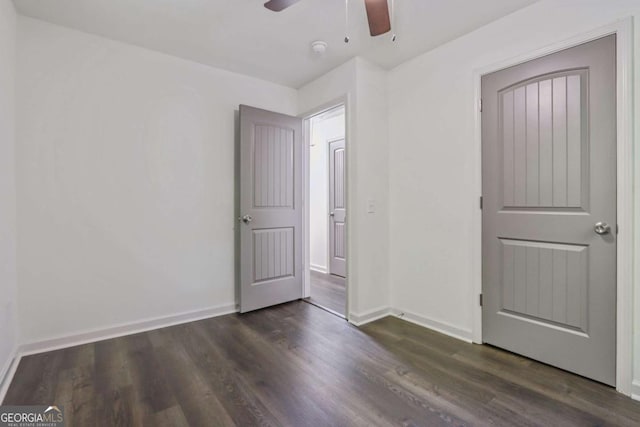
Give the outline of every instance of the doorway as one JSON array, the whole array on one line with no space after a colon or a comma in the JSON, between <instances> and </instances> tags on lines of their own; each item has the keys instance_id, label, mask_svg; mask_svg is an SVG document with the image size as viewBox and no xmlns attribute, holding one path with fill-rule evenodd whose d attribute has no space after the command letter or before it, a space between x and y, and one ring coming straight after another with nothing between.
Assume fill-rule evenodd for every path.
<instances>
[{"instance_id":1,"label":"doorway","mask_svg":"<svg viewBox=\"0 0 640 427\"><path fill-rule=\"evenodd\" d=\"M302 118L290 116L245 105L240 105L239 177L240 191L237 222L239 285L239 311L243 313L302 298L308 302L346 319L348 298L347 291L347 179L346 100Z\"/></svg>"},{"instance_id":2,"label":"doorway","mask_svg":"<svg viewBox=\"0 0 640 427\"><path fill-rule=\"evenodd\" d=\"M338 105L308 118L308 174L309 240L309 295L307 301L342 317L346 317L347 286L346 233L346 166L345 109L344 105Z\"/></svg>"}]
</instances>

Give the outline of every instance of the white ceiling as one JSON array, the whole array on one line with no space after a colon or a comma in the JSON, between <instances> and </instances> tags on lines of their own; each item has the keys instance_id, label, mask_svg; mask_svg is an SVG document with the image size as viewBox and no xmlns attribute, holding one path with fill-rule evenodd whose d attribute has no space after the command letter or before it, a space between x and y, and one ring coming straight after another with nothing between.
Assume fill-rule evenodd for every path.
<instances>
[{"instance_id":1,"label":"white ceiling","mask_svg":"<svg viewBox=\"0 0 640 427\"><path fill-rule=\"evenodd\" d=\"M345 35L345 0L303 0L283 12L275 13L263 7L263 0L13 0L21 14L202 63L298 88L358 54L385 68L391 68L409 59L532 3L537 0L396 0L396 29L399 39L393 44L388 34L374 38L369 37L363 0L350 0L349 45L342 42ZM321 58L311 55L310 42L320 39L329 43L328 52Z\"/></svg>"}]
</instances>

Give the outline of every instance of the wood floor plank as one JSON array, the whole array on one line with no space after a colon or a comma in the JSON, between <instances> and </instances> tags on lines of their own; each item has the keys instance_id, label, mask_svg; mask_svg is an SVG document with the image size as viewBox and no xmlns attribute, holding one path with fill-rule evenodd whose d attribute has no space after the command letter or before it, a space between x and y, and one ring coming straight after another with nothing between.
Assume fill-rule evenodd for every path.
<instances>
[{"instance_id":1,"label":"wood floor plank","mask_svg":"<svg viewBox=\"0 0 640 427\"><path fill-rule=\"evenodd\" d=\"M96 397L94 385L95 383L95 376L94 365L89 366L79 366L70 370L71 374L71 400L64 412L71 415L75 421L75 425L95 425L96 421Z\"/></svg>"},{"instance_id":2,"label":"wood floor plank","mask_svg":"<svg viewBox=\"0 0 640 427\"><path fill-rule=\"evenodd\" d=\"M95 367L95 387L98 392L106 396L110 395L115 391L117 396L120 392L133 384L129 367L130 360L127 353L126 341L122 338L118 338L110 340L95 343L95 355L94 359Z\"/></svg>"},{"instance_id":3,"label":"wood floor plank","mask_svg":"<svg viewBox=\"0 0 640 427\"><path fill-rule=\"evenodd\" d=\"M189 423L186 418L180 406L176 406L166 409L155 414L145 423L145 426L154 427L188 427ZM210 424L213 425L218 425L216 424Z\"/></svg>"},{"instance_id":4,"label":"wood floor plank","mask_svg":"<svg viewBox=\"0 0 640 427\"><path fill-rule=\"evenodd\" d=\"M168 385L164 376L159 375L161 368L155 356L155 352L151 346L138 347L135 342L128 354L129 361L128 365L134 388L135 397L139 408L141 408L145 418L152 414L165 410L176 405L175 398Z\"/></svg>"},{"instance_id":5,"label":"wood floor plank","mask_svg":"<svg viewBox=\"0 0 640 427\"><path fill-rule=\"evenodd\" d=\"M476 388L480 394L491 395L491 400L512 401L511 408L518 408L517 412L525 417L534 412L536 419L547 425L559 417L569 422L573 420L580 420L591 425L604 425L604 420L570 405L566 405L544 394L505 380L484 370L477 369L444 354L433 346L411 341L399 346L398 350L403 356L415 358L414 366L431 374L434 368L446 373L451 379L469 388ZM526 402L524 406L518 407L517 402ZM514 394L519 399L513 400ZM422 361L428 359L428 364Z\"/></svg>"},{"instance_id":6,"label":"wood floor plank","mask_svg":"<svg viewBox=\"0 0 640 427\"><path fill-rule=\"evenodd\" d=\"M96 397L96 426L101 427L108 427L143 426L143 421L135 407L135 397L132 385L118 389L110 389L99 393ZM72 422L67 425L79 425Z\"/></svg>"},{"instance_id":7,"label":"wood floor plank","mask_svg":"<svg viewBox=\"0 0 640 427\"><path fill-rule=\"evenodd\" d=\"M156 349L157 355L162 371L171 387L178 403L183 410L184 415L191 425L204 425L208 424L220 426L235 426L235 424L220 401L216 396L215 392L208 384L199 371L197 366L181 346L163 346ZM170 343L171 341L163 336L163 342Z\"/></svg>"},{"instance_id":8,"label":"wood floor plank","mask_svg":"<svg viewBox=\"0 0 640 427\"><path fill-rule=\"evenodd\" d=\"M64 360L64 349L25 357L22 359L13 378L20 378L20 381L12 384L7 393L4 400L4 405L49 405L53 400L55 396L59 374Z\"/></svg>"},{"instance_id":9,"label":"wood floor plank","mask_svg":"<svg viewBox=\"0 0 640 427\"><path fill-rule=\"evenodd\" d=\"M320 273L312 270L310 276L310 302L319 306L327 308L345 317L346 309L346 282L345 278L329 274Z\"/></svg>"},{"instance_id":10,"label":"wood floor plank","mask_svg":"<svg viewBox=\"0 0 640 427\"><path fill-rule=\"evenodd\" d=\"M479 348L471 352L462 351L455 354L454 358L458 359L477 369L484 370L505 380L548 396L562 403L587 412L601 419L608 419L617 424L624 425L630 421L640 426L640 414L627 408L623 403L627 399L613 390L587 379L576 376L567 377L565 372L545 366L544 370L528 375L522 375L521 365L505 363L506 356L513 359L522 359L518 356L487 346L475 346ZM536 372L536 362L527 359L529 372ZM601 405L603 399L609 402L606 406ZM603 391L608 396L601 396Z\"/></svg>"},{"instance_id":11,"label":"wood floor plank","mask_svg":"<svg viewBox=\"0 0 640 427\"><path fill-rule=\"evenodd\" d=\"M392 316L358 328L312 305L297 301L242 315L234 314L22 358L3 404L63 404L68 426L328 426L332 425L349 426L549 426L631 426L640 424L640 404L601 384L490 346L472 345L417 326Z\"/></svg>"},{"instance_id":12,"label":"wood floor plank","mask_svg":"<svg viewBox=\"0 0 640 427\"><path fill-rule=\"evenodd\" d=\"M221 353L221 349L212 343L209 337L196 334L200 322L195 322L187 326L179 326L170 331L172 339L181 344L197 367L201 376L212 389L235 424L242 426L249 425L279 425L277 421L269 411L253 394L249 392L241 374L237 369L234 361L228 359Z\"/></svg>"}]
</instances>

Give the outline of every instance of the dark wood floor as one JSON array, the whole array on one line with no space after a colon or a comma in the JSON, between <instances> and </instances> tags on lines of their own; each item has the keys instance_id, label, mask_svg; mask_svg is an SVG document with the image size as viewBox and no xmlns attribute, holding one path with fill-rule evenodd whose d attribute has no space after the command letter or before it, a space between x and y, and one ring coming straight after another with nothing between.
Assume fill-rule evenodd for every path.
<instances>
[{"instance_id":1,"label":"dark wood floor","mask_svg":"<svg viewBox=\"0 0 640 427\"><path fill-rule=\"evenodd\" d=\"M23 358L3 404L64 405L69 426L219 426L232 425L315 426L428 426L451 425L567 426L640 425L640 402L634 402L609 387L491 347L467 344L389 316L359 329L339 318L307 303L296 302L242 315L230 315Z\"/></svg>"},{"instance_id":2,"label":"dark wood floor","mask_svg":"<svg viewBox=\"0 0 640 427\"><path fill-rule=\"evenodd\" d=\"M321 273L311 270L311 295L308 300L314 304L327 308L335 312L344 317L346 310L346 282L344 278L329 274Z\"/></svg>"}]
</instances>

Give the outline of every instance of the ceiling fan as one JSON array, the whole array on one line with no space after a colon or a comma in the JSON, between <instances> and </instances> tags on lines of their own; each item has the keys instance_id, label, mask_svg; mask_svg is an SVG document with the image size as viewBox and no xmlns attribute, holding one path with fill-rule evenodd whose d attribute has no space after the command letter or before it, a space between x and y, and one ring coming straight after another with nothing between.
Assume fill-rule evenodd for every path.
<instances>
[{"instance_id":1,"label":"ceiling fan","mask_svg":"<svg viewBox=\"0 0 640 427\"><path fill-rule=\"evenodd\" d=\"M389 32L391 29L390 17L389 13L388 0L364 0L367 14L370 32L371 36L377 36ZM301 0L270 0L263 5L268 9L277 12L281 11L296 3Z\"/></svg>"}]
</instances>

